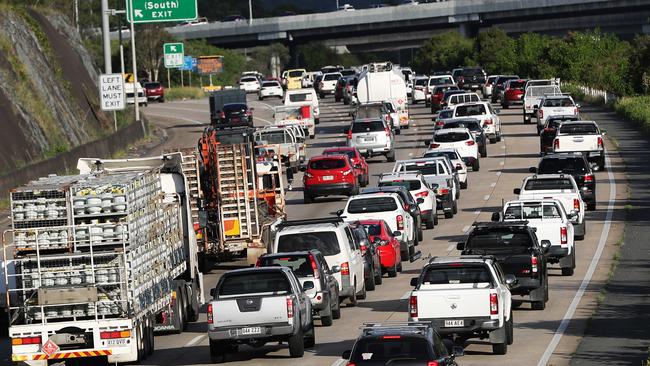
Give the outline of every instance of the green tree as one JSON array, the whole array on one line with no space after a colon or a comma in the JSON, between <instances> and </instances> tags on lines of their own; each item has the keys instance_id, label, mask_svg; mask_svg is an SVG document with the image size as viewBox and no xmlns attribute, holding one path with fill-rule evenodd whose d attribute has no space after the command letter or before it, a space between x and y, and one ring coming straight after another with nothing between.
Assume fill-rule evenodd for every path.
<instances>
[{"instance_id":1,"label":"green tree","mask_svg":"<svg viewBox=\"0 0 650 366\"><path fill-rule=\"evenodd\" d=\"M518 38L516 42L517 66L516 72L520 77L529 78L546 78L557 77L555 65L549 64L549 52L552 48L553 40L551 37L532 33L525 33Z\"/></svg>"},{"instance_id":2,"label":"green tree","mask_svg":"<svg viewBox=\"0 0 650 366\"><path fill-rule=\"evenodd\" d=\"M517 62L516 41L510 37L500 28L493 27L479 34L478 39L478 60L480 64L488 74L512 74L516 72L517 68Z\"/></svg>"},{"instance_id":3,"label":"green tree","mask_svg":"<svg viewBox=\"0 0 650 366\"><path fill-rule=\"evenodd\" d=\"M637 92L640 92L646 94L650 94L650 35L640 35L635 38L632 43L630 60L631 76L632 84Z\"/></svg>"},{"instance_id":4,"label":"green tree","mask_svg":"<svg viewBox=\"0 0 650 366\"><path fill-rule=\"evenodd\" d=\"M313 42L299 47L300 63L301 65L308 70L318 70L324 66L329 65L336 65L351 66L358 65L360 62L358 58L353 54L347 53L338 54L335 50L319 42Z\"/></svg>"},{"instance_id":5,"label":"green tree","mask_svg":"<svg viewBox=\"0 0 650 366\"><path fill-rule=\"evenodd\" d=\"M286 46L280 43L275 43L268 46L261 46L253 49L251 55L251 60L248 61L247 69L258 71L266 75L274 75L274 70L272 70L272 58L276 56L279 60L279 65L280 70L275 70L276 73L284 69L287 65L290 59L289 50Z\"/></svg>"},{"instance_id":6,"label":"green tree","mask_svg":"<svg viewBox=\"0 0 650 366\"><path fill-rule=\"evenodd\" d=\"M141 25L136 32L137 55L138 67L145 71L149 80L159 81L159 73L163 65L163 44L174 40L172 36L158 23Z\"/></svg>"},{"instance_id":7,"label":"green tree","mask_svg":"<svg viewBox=\"0 0 650 366\"><path fill-rule=\"evenodd\" d=\"M465 65L471 65L476 63L475 44L475 40L462 36L459 32L451 31L437 35L426 41L417 53L414 60L414 66L419 72L428 73L435 71L446 70Z\"/></svg>"}]
</instances>

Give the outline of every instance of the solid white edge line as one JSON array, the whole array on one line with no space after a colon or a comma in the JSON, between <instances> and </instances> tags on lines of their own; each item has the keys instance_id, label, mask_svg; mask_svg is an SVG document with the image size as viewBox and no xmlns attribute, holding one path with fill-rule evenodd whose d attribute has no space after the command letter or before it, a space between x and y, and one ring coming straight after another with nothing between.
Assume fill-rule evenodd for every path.
<instances>
[{"instance_id":1,"label":"solid white edge line","mask_svg":"<svg viewBox=\"0 0 650 366\"><path fill-rule=\"evenodd\" d=\"M609 155L607 153L605 162L608 169L608 176L610 187L610 195L606 217L601 234L599 243L593 258L582 282L563 318L552 339L539 361L537 365L542 366L546 365L551 357L565 332L590 282L595 271L605 246L610 230L616 196L616 182L613 174L611 168Z\"/></svg>"},{"instance_id":2,"label":"solid white edge line","mask_svg":"<svg viewBox=\"0 0 650 366\"><path fill-rule=\"evenodd\" d=\"M400 300L405 300L410 298L411 291L410 290L405 293L405 294L400 297Z\"/></svg>"},{"instance_id":3,"label":"solid white edge line","mask_svg":"<svg viewBox=\"0 0 650 366\"><path fill-rule=\"evenodd\" d=\"M330 366L343 366L347 361L348 360L340 359L336 361Z\"/></svg>"},{"instance_id":4,"label":"solid white edge line","mask_svg":"<svg viewBox=\"0 0 650 366\"><path fill-rule=\"evenodd\" d=\"M201 342L207 335L198 335L188 342L184 347L192 347Z\"/></svg>"},{"instance_id":5,"label":"solid white edge line","mask_svg":"<svg viewBox=\"0 0 650 366\"><path fill-rule=\"evenodd\" d=\"M163 117L175 119L178 119L190 122L197 124L206 124L210 122L202 122L186 118L180 117L170 117L169 115L159 114L154 112L144 111L145 116L146 115L150 115L159 117Z\"/></svg>"}]
</instances>

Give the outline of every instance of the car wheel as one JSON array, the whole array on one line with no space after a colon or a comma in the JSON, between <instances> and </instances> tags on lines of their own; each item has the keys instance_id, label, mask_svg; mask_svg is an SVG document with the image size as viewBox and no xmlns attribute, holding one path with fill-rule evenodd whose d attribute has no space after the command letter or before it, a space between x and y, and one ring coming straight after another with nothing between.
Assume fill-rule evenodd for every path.
<instances>
[{"instance_id":1,"label":"car wheel","mask_svg":"<svg viewBox=\"0 0 650 366\"><path fill-rule=\"evenodd\" d=\"M259 99L259 101L263 101L265 99L261 96L257 99Z\"/></svg>"},{"instance_id":2,"label":"car wheel","mask_svg":"<svg viewBox=\"0 0 650 366\"><path fill-rule=\"evenodd\" d=\"M315 338L315 329L314 324L312 319L310 330L304 339L304 347L307 348L312 348L314 347L316 343Z\"/></svg>"},{"instance_id":3,"label":"car wheel","mask_svg":"<svg viewBox=\"0 0 650 366\"><path fill-rule=\"evenodd\" d=\"M387 162L395 162L395 152L396 151L392 150L386 155Z\"/></svg>"},{"instance_id":4,"label":"car wheel","mask_svg":"<svg viewBox=\"0 0 650 366\"><path fill-rule=\"evenodd\" d=\"M356 184L350 192L350 196L354 196L359 194L359 186L357 185Z\"/></svg>"},{"instance_id":5,"label":"car wheel","mask_svg":"<svg viewBox=\"0 0 650 366\"><path fill-rule=\"evenodd\" d=\"M209 343L210 353L211 363L221 363L225 362L226 354L226 344L221 342L210 340Z\"/></svg>"},{"instance_id":6,"label":"car wheel","mask_svg":"<svg viewBox=\"0 0 650 366\"><path fill-rule=\"evenodd\" d=\"M359 294L357 294L357 298L361 300L362 300L366 299L367 293L365 286L364 286Z\"/></svg>"},{"instance_id":7,"label":"car wheel","mask_svg":"<svg viewBox=\"0 0 650 366\"><path fill-rule=\"evenodd\" d=\"M480 163L478 159L476 159L474 163L472 165L472 169L474 172L478 172L480 169Z\"/></svg>"},{"instance_id":8,"label":"car wheel","mask_svg":"<svg viewBox=\"0 0 650 366\"><path fill-rule=\"evenodd\" d=\"M467 189L468 187L468 182L466 181L464 182L460 182L460 188L463 189Z\"/></svg>"},{"instance_id":9,"label":"car wheel","mask_svg":"<svg viewBox=\"0 0 650 366\"><path fill-rule=\"evenodd\" d=\"M401 253L401 260L402 262L410 260L409 259L409 253L408 249L404 250L401 250L400 255Z\"/></svg>"},{"instance_id":10,"label":"car wheel","mask_svg":"<svg viewBox=\"0 0 650 366\"><path fill-rule=\"evenodd\" d=\"M371 269L371 272L368 277L365 281L365 290L368 291L374 291L376 286L375 280L375 276L374 271L375 270Z\"/></svg>"},{"instance_id":11,"label":"car wheel","mask_svg":"<svg viewBox=\"0 0 650 366\"><path fill-rule=\"evenodd\" d=\"M302 329L299 329L296 334L290 336L288 340L290 357L293 358L299 358L304 356L305 342Z\"/></svg>"},{"instance_id":12,"label":"car wheel","mask_svg":"<svg viewBox=\"0 0 650 366\"><path fill-rule=\"evenodd\" d=\"M419 102L417 100L413 99L412 102L413 105L415 105Z\"/></svg>"},{"instance_id":13,"label":"car wheel","mask_svg":"<svg viewBox=\"0 0 650 366\"><path fill-rule=\"evenodd\" d=\"M401 262L400 261L397 265L397 272L401 273L403 270L403 266Z\"/></svg>"},{"instance_id":14,"label":"car wheel","mask_svg":"<svg viewBox=\"0 0 650 366\"><path fill-rule=\"evenodd\" d=\"M508 345L512 345L514 341L514 323L512 310L511 309L509 319L507 323L507 331Z\"/></svg>"},{"instance_id":15,"label":"car wheel","mask_svg":"<svg viewBox=\"0 0 650 366\"><path fill-rule=\"evenodd\" d=\"M587 209L588 211L592 211L596 210L596 202L592 202L587 205Z\"/></svg>"},{"instance_id":16,"label":"car wheel","mask_svg":"<svg viewBox=\"0 0 650 366\"><path fill-rule=\"evenodd\" d=\"M523 301L519 300L512 300L512 308L516 308L515 309L520 307L523 303Z\"/></svg>"},{"instance_id":17,"label":"car wheel","mask_svg":"<svg viewBox=\"0 0 650 366\"><path fill-rule=\"evenodd\" d=\"M424 240L424 236L423 231L421 227L420 227L418 228L417 229L417 239L414 244L415 246L419 245L419 242Z\"/></svg>"},{"instance_id":18,"label":"car wheel","mask_svg":"<svg viewBox=\"0 0 650 366\"><path fill-rule=\"evenodd\" d=\"M434 214L433 212L434 220L434 226L437 226L439 223L439 218L437 212L437 210Z\"/></svg>"},{"instance_id":19,"label":"car wheel","mask_svg":"<svg viewBox=\"0 0 650 366\"><path fill-rule=\"evenodd\" d=\"M336 301L334 301L334 309L332 309L332 318L335 319L340 319L341 315L340 308L340 301L337 293Z\"/></svg>"},{"instance_id":20,"label":"car wheel","mask_svg":"<svg viewBox=\"0 0 650 366\"><path fill-rule=\"evenodd\" d=\"M444 215L446 219L450 219L454 217L454 215L453 211L446 211L445 210Z\"/></svg>"},{"instance_id":21,"label":"car wheel","mask_svg":"<svg viewBox=\"0 0 650 366\"><path fill-rule=\"evenodd\" d=\"M319 94L319 98L321 99L325 99L325 95L323 94Z\"/></svg>"},{"instance_id":22,"label":"car wheel","mask_svg":"<svg viewBox=\"0 0 650 366\"><path fill-rule=\"evenodd\" d=\"M377 285L381 285L383 282L383 280L381 268L380 269L375 271L375 284Z\"/></svg>"},{"instance_id":23,"label":"car wheel","mask_svg":"<svg viewBox=\"0 0 650 366\"><path fill-rule=\"evenodd\" d=\"M435 227L433 215L432 213L431 216L426 222L425 220L425 226L427 230L435 229L433 228Z\"/></svg>"},{"instance_id":24,"label":"car wheel","mask_svg":"<svg viewBox=\"0 0 650 366\"><path fill-rule=\"evenodd\" d=\"M164 98L160 98L159 101L159 103L164 103L165 102Z\"/></svg>"},{"instance_id":25,"label":"car wheel","mask_svg":"<svg viewBox=\"0 0 650 366\"><path fill-rule=\"evenodd\" d=\"M387 270L388 276L388 277L393 278L395 278L397 275L398 269L398 265L397 262L393 268Z\"/></svg>"},{"instance_id":26,"label":"car wheel","mask_svg":"<svg viewBox=\"0 0 650 366\"><path fill-rule=\"evenodd\" d=\"M328 314L320 316L320 319L322 326L331 326L333 323L332 308L331 304L332 300L330 298L330 304L328 304L327 310Z\"/></svg>"},{"instance_id":27,"label":"car wheel","mask_svg":"<svg viewBox=\"0 0 650 366\"><path fill-rule=\"evenodd\" d=\"M495 144L497 142L497 138L495 137L493 138L489 138L490 145L491 144Z\"/></svg>"},{"instance_id":28,"label":"car wheel","mask_svg":"<svg viewBox=\"0 0 650 366\"><path fill-rule=\"evenodd\" d=\"M502 134L500 130L498 133L497 131L497 142L501 142L502 140ZM486 150L486 154L487 156L487 152Z\"/></svg>"},{"instance_id":29,"label":"car wheel","mask_svg":"<svg viewBox=\"0 0 650 366\"><path fill-rule=\"evenodd\" d=\"M573 276L574 272L574 268L562 268L562 276Z\"/></svg>"},{"instance_id":30,"label":"car wheel","mask_svg":"<svg viewBox=\"0 0 650 366\"><path fill-rule=\"evenodd\" d=\"M507 340L505 343L496 344L492 344L493 354L499 355L503 355L507 354L508 342L507 344Z\"/></svg>"},{"instance_id":31,"label":"car wheel","mask_svg":"<svg viewBox=\"0 0 650 366\"><path fill-rule=\"evenodd\" d=\"M340 102L341 99L339 97L335 97L335 102L338 102L336 103Z\"/></svg>"},{"instance_id":32,"label":"car wheel","mask_svg":"<svg viewBox=\"0 0 650 366\"><path fill-rule=\"evenodd\" d=\"M452 212L455 214L459 213L458 212L458 204L457 200L455 200L452 207Z\"/></svg>"}]
</instances>

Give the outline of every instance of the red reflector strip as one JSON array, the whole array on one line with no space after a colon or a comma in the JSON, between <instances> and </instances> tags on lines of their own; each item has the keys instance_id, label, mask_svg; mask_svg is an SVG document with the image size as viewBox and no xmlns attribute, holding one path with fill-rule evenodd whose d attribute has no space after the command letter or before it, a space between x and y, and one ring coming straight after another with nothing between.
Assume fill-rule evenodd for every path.
<instances>
[{"instance_id":1,"label":"red reflector strip","mask_svg":"<svg viewBox=\"0 0 650 366\"><path fill-rule=\"evenodd\" d=\"M401 339L401 336L397 335L385 335L387 336L383 336L382 339Z\"/></svg>"}]
</instances>

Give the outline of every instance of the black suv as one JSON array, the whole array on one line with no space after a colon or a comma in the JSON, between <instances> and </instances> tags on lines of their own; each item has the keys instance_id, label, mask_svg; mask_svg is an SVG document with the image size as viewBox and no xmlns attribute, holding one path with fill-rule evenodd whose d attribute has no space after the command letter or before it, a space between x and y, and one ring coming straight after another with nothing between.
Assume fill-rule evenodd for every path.
<instances>
[{"instance_id":1,"label":"black suv","mask_svg":"<svg viewBox=\"0 0 650 366\"><path fill-rule=\"evenodd\" d=\"M561 153L544 156L539 162L537 167L532 167L528 170L532 173L541 174L564 174L571 175L574 179L580 191L582 198L587 205L587 209L591 211L596 209L596 179L590 165L585 156L580 153Z\"/></svg>"},{"instance_id":2,"label":"black suv","mask_svg":"<svg viewBox=\"0 0 650 366\"><path fill-rule=\"evenodd\" d=\"M517 278L516 286L511 288L511 295L528 296L533 310L544 310L548 299L548 287L547 254L551 246L551 242L543 239L540 244L533 228L529 227L527 221L510 221L508 222L496 222L474 223L474 227L468 235L466 242L458 242L457 249L464 255L491 255L497 260L505 274L512 274ZM521 300L512 300L513 307L520 306L522 302Z\"/></svg>"},{"instance_id":3,"label":"black suv","mask_svg":"<svg viewBox=\"0 0 650 366\"><path fill-rule=\"evenodd\" d=\"M519 76L515 75L501 75L496 78L493 84L492 92L491 97L491 102L496 103L501 97L501 92L504 90L506 82L513 79L519 79Z\"/></svg>"},{"instance_id":4,"label":"black suv","mask_svg":"<svg viewBox=\"0 0 650 366\"><path fill-rule=\"evenodd\" d=\"M553 144L558 130L560 125L565 122L577 121L580 118L576 116L551 116L547 118L546 123L543 129L539 132L540 138L540 153L543 155L553 152Z\"/></svg>"},{"instance_id":5,"label":"black suv","mask_svg":"<svg viewBox=\"0 0 650 366\"><path fill-rule=\"evenodd\" d=\"M443 340L430 323L422 323L398 323L382 325L378 324L365 324L352 349L343 352L342 358L348 361L347 365L366 366L382 366L386 365L405 366L435 365L444 366L458 366L454 359L464 355L462 347L455 346L448 340Z\"/></svg>"},{"instance_id":6,"label":"black suv","mask_svg":"<svg viewBox=\"0 0 650 366\"><path fill-rule=\"evenodd\" d=\"M350 225L354 239L359 245L364 262L364 273L365 287L367 291L374 291L376 286L382 284L383 280L382 275L381 264L379 256L379 251L376 243L371 242L364 226L357 222L355 223L351 223Z\"/></svg>"},{"instance_id":7,"label":"black suv","mask_svg":"<svg viewBox=\"0 0 650 366\"><path fill-rule=\"evenodd\" d=\"M457 119L447 120L441 128L441 129L458 128L467 128L472 134L478 146L479 152L482 157L487 157L487 138L484 129L482 128L478 119L470 118L463 118L461 119Z\"/></svg>"},{"instance_id":8,"label":"black suv","mask_svg":"<svg viewBox=\"0 0 650 366\"><path fill-rule=\"evenodd\" d=\"M224 105L222 110L219 114L217 122L217 126L232 127L237 127L244 126L253 127L253 114L252 116L253 109L248 107L246 103L233 103Z\"/></svg>"},{"instance_id":9,"label":"black suv","mask_svg":"<svg viewBox=\"0 0 650 366\"><path fill-rule=\"evenodd\" d=\"M478 67L466 67L462 69L459 77L456 81L459 88L467 90L475 91L482 88L486 81L486 73L482 68Z\"/></svg>"}]
</instances>

